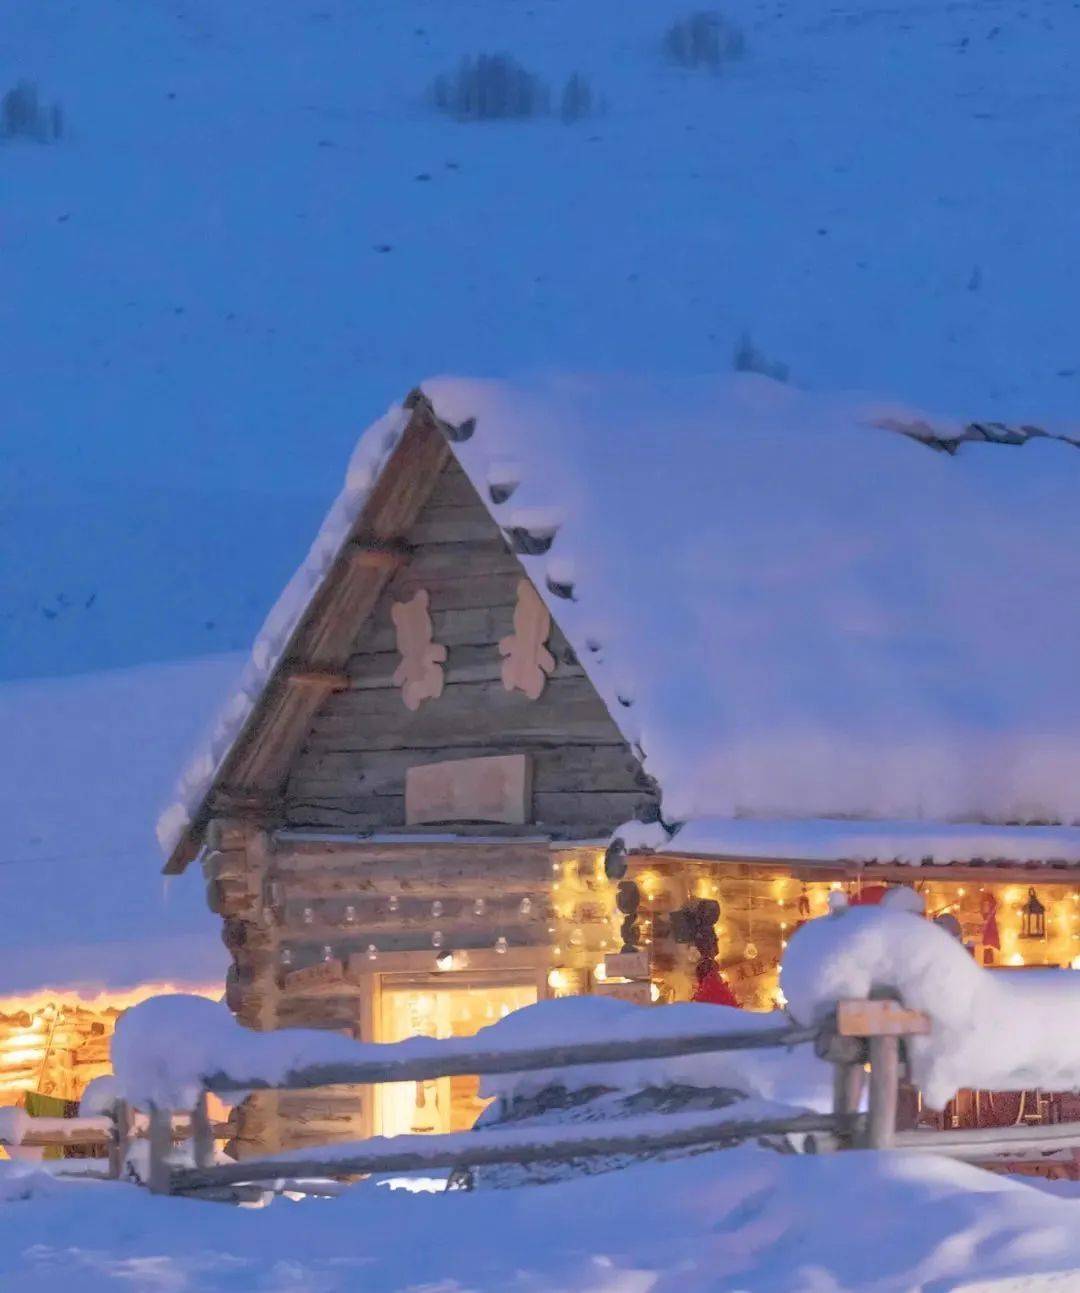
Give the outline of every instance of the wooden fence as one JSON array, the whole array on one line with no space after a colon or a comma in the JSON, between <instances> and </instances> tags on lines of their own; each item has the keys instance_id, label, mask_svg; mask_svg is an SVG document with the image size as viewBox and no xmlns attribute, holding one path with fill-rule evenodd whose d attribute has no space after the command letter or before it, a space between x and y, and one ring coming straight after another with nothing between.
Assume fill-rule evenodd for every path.
<instances>
[{"instance_id":1,"label":"wooden fence","mask_svg":"<svg viewBox=\"0 0 1080 1293\"><path fill-rule=\"evenodd\" d=\"M903 1074L903 1040L930 1031L929 1018L890 1000L841 1001L834 1018L818 1028L802 1028L793 1024L727 1033L497 1050L483 1047L442 1057L312 1064L291 1071L279 1085L224 1071L209 1076L195 1110L178 1116L171 1110L151 1109L148 1116L133 1115L121 1103L113 1119L80 1119L80 1134L66 1134L61 1143L108 1143L111 1175L119 1175L132 1138L149 1138L149 1188L154 1191L237 1201L269 1189L293 1188L311 1193L336 1193L335 1181L365 1175L517 1164L550 1163L715 1146L764 1137L801 1137L799 1149L816 1152L862 1148L931 1152L975 1162L1027 1159L1080 1148L1080 1123L966 1130L896 1130L899 1090ZM812 1044L818 1056L834 1065L833 1101L830 1113L797 1113L746 1120L727 1110L656 1115L574 1125L483 1129L469 1132L379 1138L237 1162L215 1163L214 1144L228 1129L212 1123L207 1114L207 1093L228 1096L255 1089L289 1089L415 1081L462 1075L496 1075ZM193 1142L193 1168L171 1164L173 1144L189 1136ZM56 1143L52 1127L22 1137L22 1144Z\"/></svg>"},{"instance_id":2,"label":"wooden fence","mask_svg":"<svg viewBox=\"0 0 1080 1293\"><path fill-rule=\"evenodd\" d=\"M498 1050L483 1048L451 1056L307 1065L288 1074L279 1088L294 1090L342 1084L352 1085L415 1081L469 1074L492 1075L544 1071L570 1067L809 1045L836 1067L835 1098L831 1113L796 1113L768 1118L738 1119L721 1110L708 1114L671 1114L570 1127L483 1130L439 1135L401 1136L224 1164L213 1164L212 1149L196 1150L194 1168L170 1168L165 1160L151 1167L151 1188L163 1192L209 1194L218 1198L222 1189L288 1178L324 1178L496 1165L566 1162L616 1154L699 1148L762 1137L801 1136L815 1150L889 1146L895 1125L901 1037L928 1031L927 1018L889 1001L842 1002L835 1019L825 1026L808 1028L792 1024L734 1032ZM221 1071L206 1078L206 1091L223 1096L272 1085ZM859 1113L864 1064L870 1059L869 1113ZM151 1149L167 1143L151 1134Z\"/></svg>"}]
</instances>

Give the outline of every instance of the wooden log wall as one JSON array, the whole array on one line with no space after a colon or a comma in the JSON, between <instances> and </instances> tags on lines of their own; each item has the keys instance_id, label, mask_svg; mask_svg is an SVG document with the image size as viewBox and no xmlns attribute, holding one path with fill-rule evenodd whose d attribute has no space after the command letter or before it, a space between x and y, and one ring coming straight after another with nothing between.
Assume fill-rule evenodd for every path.
<instances>
[{"instance_id":1,"label":"wooden log wall","mask_svg":"<svg viewBox=\"0 0 1080 1293\"><path fill-rule=\"evenodd\" d=\"M385 832L405 829L404 779L409 766L449 759L516 753L529 753L533 762L533 821L519 827L483 828L489 833L528 835L539 830L561 839L601 838L625 820L654 813L658 799L655 785L646 777L557 626L547 642L557 664L538 700L504 690L499 640L512 632L517 585L525 573L464 472L452 461L445 466L431 496L408 535L408 556L391 576L368 620L358 629L346 670L348 686L324 699L313 718L306 743L288 778L282 811L286 825L305 829ZM399 661L390 607L423 589L429 593L434 642L448 647L443 695L410 712L392 678Z\"/></svg>"},{"instance_id":2,"label":"wooden log wall","mask_svg":"<svg viewBox=\"0 0 1080 1293\"><path fill-rule=\"evenodd\" d=\"M91 1079L110 1071L109 1044L120 1011L110 1008L95 1008L64 1001L54 1001L32 1012L20 1010L0 1014L0 1105L16 1104L24 1092L32 1091L66 1100L77 1100Z\"/></svg>"},{"instance_id":3,"label":"wooden log wall","mask_svg":"<svg viewBox=\"0 0 1080 1293\"><path fill-rule=\"evenodd\" d=\"M521 964L522 952L543 972L558 930L553 892L553 859L546 841L505 840L486 843L369 843L345 840L299 838L286 830L270 838L241 821L214 823L214 847L203 860L211 903L224 918L223 937L234 959L228 980L228 1001L240 1021L254 1028L316 1027L370 1036L374 975L405 970L432 974L440 952L469 952L488 969ZM243 1110L237 1148L242 1154L358 1137L371 1131L368 1093L339 1088L304 1093L259 1093ZM328 957L348 972L330 983L293 987L289 976L325 964Z\"/></svg>"}]
</instances>

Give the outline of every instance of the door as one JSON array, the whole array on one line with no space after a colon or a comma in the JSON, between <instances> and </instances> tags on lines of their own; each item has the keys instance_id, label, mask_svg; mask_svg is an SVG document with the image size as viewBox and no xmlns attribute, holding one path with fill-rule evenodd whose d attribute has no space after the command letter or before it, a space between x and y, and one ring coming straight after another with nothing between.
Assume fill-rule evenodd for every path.
<instances>
[{"instance_id":1,"label":"door","mask_svg":"<svg viewBox=\"0 0 1080 1293\"><path fill-rule=\"evenodd\" d=\"M415 1036L447 1037L468 1036L512 1011L538 1001L536 976L527 972L521 975L493 975L457 973L406 976L389 974L381 976L379 1041L392 1042ZM438 1133L470 1129L488 1102L479 1096L479 1079L475 1074L420 1082L385 1084L380 1087L376 1108L376 1132L383 1135Z\"/></svg>"}]
</instances>

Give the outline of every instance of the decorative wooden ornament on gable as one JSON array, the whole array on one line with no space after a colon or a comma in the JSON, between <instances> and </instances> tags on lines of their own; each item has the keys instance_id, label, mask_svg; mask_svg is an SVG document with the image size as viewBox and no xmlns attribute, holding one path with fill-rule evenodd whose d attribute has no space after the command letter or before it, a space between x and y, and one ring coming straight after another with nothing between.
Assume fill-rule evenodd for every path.
<instances>
[{"instance_id":1,"label":"decorative wooden ornament on gable","mask_svg":"<svg viewBox=\"0 0 1080 1293\"><path fill-rule=\"evenodd\" d=\"M523 578L518 584L516 605L513 618L514 633L500 640L499 650L504 659L502 667L503 687L508 691L520 690L531 700L537 700L542 693L547 675L554 671L556 661L545 645L551 629L551 617L547 608L529 581Z\"/></svg>"},{"instance_id":2,"label":"decorative wooden ornament on gable","mask_svg":"<svg viewBox=\"0 0 1080 1293\"><path fill-rule=\"evenodd\" d=\"M390 610L395 627L397 647L402 658L393 676L393 684L401 687L403 700L407 708L416 711L424 700L437 698L442 694L444 682L443 663L447 656L447 647L433 642L433 631L429 608L429 593L421 588L409 601L395 603Z\"/></svg>"}]
</instances>

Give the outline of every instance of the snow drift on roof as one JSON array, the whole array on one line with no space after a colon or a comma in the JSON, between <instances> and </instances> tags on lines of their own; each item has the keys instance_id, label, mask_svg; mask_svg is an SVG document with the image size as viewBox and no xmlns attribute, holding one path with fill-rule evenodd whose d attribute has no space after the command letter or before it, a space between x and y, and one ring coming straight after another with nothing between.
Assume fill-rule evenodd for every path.
<instances>
[{"instance_id":1,"label":"snow drift on roof","mask_svg":"<svg viewBox=\"0 0 1080 1293\"><path fill-rule=\"evenodd\" d=\"M0 863L0 908L4 913L0 994L33 994L42 989L124 990L149 982L194 986L222 984L227 957L219 938L219 921L206 909L204 888L197 872L166 884L156 868L152 818L175 772L176 763L227 690L240 665L235 655L0 686L0 816L5 824Z\"/></svg>"},{"instance_id":2,"label":"snow drift on roof","mask_svg":"<svg viewBox=\"0 0 1080 1293\"><path fill-rule=\"evenodd\" d=\"M547 554L522 558L625 732L640 743L663 790L665 816L841 816L968 821L1077 820L1080 816L1080 688L1076 684L1075 645L1080 638L1080 454L1070 443L1038 438L1020 446L966 443L951 457L875 424L919 417L857 399L811 396L763 378L744 376L673 382L573 378L515 385L445 379L424 384L441 418L476 418L476 433L454 450L484 496L489 462L511 459L521 463L521 482L509 501L492 509L504 528L529 527L532 513L556 509L563 518ZM547 579L564 586L572 573L573 601L552 594Z\"/></svg>"},{"instance_id":3,"label":"snow drift on roof","mask_svg":"<svg viewBox=\"0 0 1080 1293\"><path fill-rule=\"evenodd\" d=\"M514 384L447 378L424 383L440 417L453 424L477 420L471 437L454 442L453 450L514 546L628 739L639 744L664 793L664 815L671 822L699 817L833 817L984 822L1080 820L1080 689L1075 687L1072 651L1080 626L1079 514L1080 452L1065 440L1037 437L1022 444L964 443L955 455L934 452L899 428L934 424L946 438L960 424L852 397L816 397L755 375L674 381L573 377ZM315 544L259 636L243 685L158 826L167 853L189 822L404 427L401 410L391 410L360 438L347 481Z\"/></svg>"}]
</instances>

